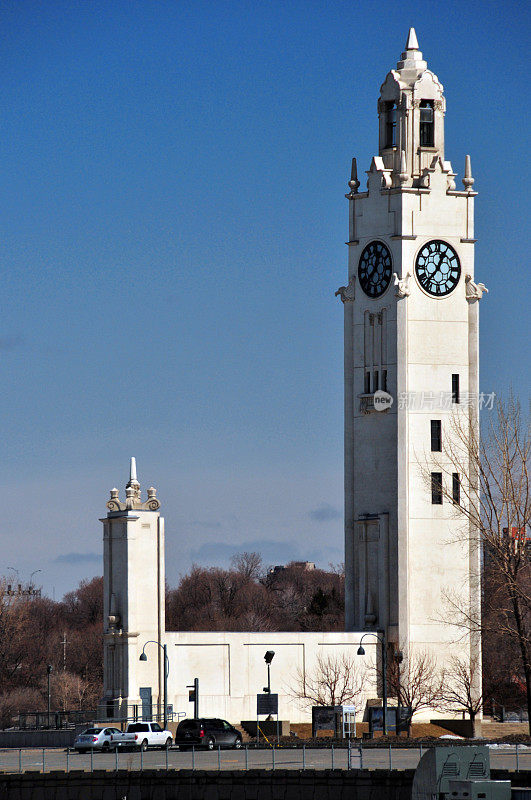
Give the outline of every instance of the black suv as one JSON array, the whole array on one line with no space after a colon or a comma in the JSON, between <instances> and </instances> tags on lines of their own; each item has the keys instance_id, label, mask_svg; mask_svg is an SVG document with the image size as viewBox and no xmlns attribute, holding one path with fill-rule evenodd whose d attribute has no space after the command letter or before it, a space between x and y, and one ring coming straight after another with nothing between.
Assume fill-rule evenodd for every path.
<instances>
[{"instance_id":1,"label":"black suv","mask_svg":"<svg viewBox=\"0 0 531 800\"><path fill-rule=\"evenodd\" d=\"M180 722L177 728L175 738L175 743L181 751L193 747L203 747L212 750L218 747L239 749L242 745L242 734L226 721L214 718L201 718L197 719L186 719Z\"/></svg>"}]
</instances>

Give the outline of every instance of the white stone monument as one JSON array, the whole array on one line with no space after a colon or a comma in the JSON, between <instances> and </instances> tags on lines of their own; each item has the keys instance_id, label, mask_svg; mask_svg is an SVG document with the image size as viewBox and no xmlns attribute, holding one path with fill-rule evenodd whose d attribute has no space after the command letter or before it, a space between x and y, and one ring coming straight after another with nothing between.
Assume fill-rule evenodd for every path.
<instances>
[{"instance_id":1,"label":"white stone monument","mask_svg":"<svg viewBox=\"0 0 531 800\"><path fill-rule=\"evenodd\" d=\"M462 190L456 189L455 175L444 151L445 98L439 78L427 68L412 27L401 59L385 78L378 103L379 125L379 151L369 167L366 190L360 184L354 158L349 186L349 260L348 285L337 290L344 306L346 630L385 630L392 649L404 651L406 659L415 649L432 653L442 666L453 656L479 659L479 642L474 638L456 645L456 629L445 621L445 595L460 595L472 615L479 613L479 552L471 530L469 542L463 541L464 518L456 513L454 503L440 495L437 463L452 432L451 417L457 414L477 433L478 363L478 305L485 285L474 283L474 181L467 155ZM459 482L468 476L454 475L454 492L459 493Z\"/></svg>"},{"instance_id":2,"label":"white stone monument","mask_svg":"<svg viewBox=\"0 0 531 800\"><path fill-rule=\"evenodd\" d=\"M415 650L431 652L442 666L454 655L478 660L479 644L475 639L455 644L455 630L443 620L445 591L464 593L470 614L479 611L479 588L470 577L479 573L479 552L473 540L462 542L462 525L451 502L443 501L435 467L430 487L421 469L435 465L441 444L450 434L450 419L456 413L477 432L477 404L469 401L478 394L478 302L487 289L474 281L473 183L469 156L466 160L463 190L457 191L454 172L444 153L444 98L442 85L423 60L412 28L401 61L386 77L379 101L379 151L368 170L367 191L361 191L354 159L348 193L350 211L348 284L337 291L344 305L346 633L172 632L165 631L164 525L155 489L150 488L143 503L133 458L124 503L113 488L104 524L104 713L109 717L138 715L148 718L162 701L165 644L168 655L168 701L175 712L191 714L187 687L198 677L200 682L200 715L223 717L233 722L256 717L256 694L261 692L265 677L264 652L274 649L273 690L279 693L279 717L296 722L308 719L308 713L290 693L296 671L306 677L314 669L319 656L355 655L363 633L384 631L388 658L400 649L407 660ZM378 638L368 636L366 667L374 663L379 646ZM364 695L374 698L377 693L373 672ZM146 646L147 661L138 660Z\"/></svg>"}]
</instances>

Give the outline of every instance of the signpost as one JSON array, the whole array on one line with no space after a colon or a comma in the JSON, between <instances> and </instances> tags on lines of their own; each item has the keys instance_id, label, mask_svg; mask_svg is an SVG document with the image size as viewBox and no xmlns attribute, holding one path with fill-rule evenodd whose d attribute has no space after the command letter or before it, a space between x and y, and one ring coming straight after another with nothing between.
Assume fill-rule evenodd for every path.
<instances>
[{"instance_id":1,"label":"signpost","mask_svg":"<svg viewBox=\"0 0 531 800\"><path fill-rule=\"evenodd\" d=\"M259 741L260 734L259 723L259 716L264 715L268 717L276 714L277 740L278 743L279 739L278 705L278 694L266 693L261 694L257 694L257 741Z\"/></svg>"},{"instance_id":2,"label":"signpost","mask_svg":"<svg viewBox=\"0 0 531 800\"><path fill-rule=\"evenodd\" d=\"M270 716L274 714L278 716L278 694L270 694L266 693L264 694L257 694L257 716L262 715Z\"/></svg>"},{"instance_id":3,"label":"signpost","mask_svg":"<svg viewBox=\"0 0 531 800\"><path fill-rule=\"evenodd\" d=\"M194 719L199 719L199 679L194 677L194 681L193 685L187 685L186 689L189 688L189 702L194 702Z\"/></svg>"}]
</instances>

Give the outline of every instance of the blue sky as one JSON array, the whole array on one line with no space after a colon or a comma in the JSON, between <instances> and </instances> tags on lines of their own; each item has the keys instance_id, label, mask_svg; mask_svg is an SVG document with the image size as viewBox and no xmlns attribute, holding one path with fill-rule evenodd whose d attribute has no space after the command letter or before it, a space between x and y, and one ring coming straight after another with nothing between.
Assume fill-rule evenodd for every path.
<instances>
[{"instance_id":1,"label":"blue sky","mask_svg":"<svg viewBox=\"0 0 531 800\"><path fill-rule=\"evenodd\" d=\"M377 148L376 103L382 81L403 50L409 25L415 25L423 55L446 87L446 154L461 177L466 153L471 153L476 185L477 276L490 290L481 307L481 387L486 391L528 393L529 290L527 188L529 184L525 116L529 20L524 3L480 2L78 2L4 0L0 8L2 35L2 157L1 202L2 313L0 323L3 524L0 574L13 566L24 580L37 568L45 591L59 595L101 570L101 524L110 487L125 485L129 456L136 455L142 487L157 486L167 527L167 578L173 585L192 562L225 564L235 550L261 549L268 564L304 557L325 564L342 560L342 308L333 292L346 278L347 202L343 199L352 155L363 172Z\"/></svg>"}]
</instances>

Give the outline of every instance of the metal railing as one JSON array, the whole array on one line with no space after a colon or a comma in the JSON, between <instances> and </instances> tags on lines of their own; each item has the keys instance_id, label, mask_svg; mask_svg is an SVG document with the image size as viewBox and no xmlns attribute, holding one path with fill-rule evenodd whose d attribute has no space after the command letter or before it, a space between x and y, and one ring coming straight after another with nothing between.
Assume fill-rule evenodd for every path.
<instances>
[{"instance_id":1,"label":"metal railing","mask_svg":"<svg viewBox=\"0 0 531 800\"><path fill-rule=\"evenodd\" d=\"M95 710L87 710L45 711L37 711L20 713L16 718L16 727L21 730L64 729L74 728L96 722L108 725L125 725L130 722L149 721L162 723L164 719L162 704L153 704L150 710L140 705L128 705L125 713L109 713L108 707L102 706ZM186 712L175 712L170 706L166 717L170 721L179 721L186 716Z\"/></svg>"},{"instance_id":2,"label":"metal railing","mask_svg":"<svg viewBox=\"0 0 531 800\"><path fill-rule=\"evenodd\" d=\"M84 771L104 770L108 771L179 770L217 770L280 769L307 770L338 769L342 770L365 769L387 769L392 770L415 769L427 747L406 748L388 746L364 748L360 742L353 743L348 742L346 746L336 745L321 748L301 746L297 747L273 745L269 747L245 746L238 750L223 750L218 747L211 751L193 747L185 752L180 752L176 747L144 752L140 750L128 751L117 750L113 752L104 753L91 751L86 754L79 754L71 749L20 749L0 750L0 773L42 772L79 770ZM531 748L521 745L507 745L503 751L495 750L490 752L491 766L517 772L531 770Z\"/></svg>"}]
</instances>

